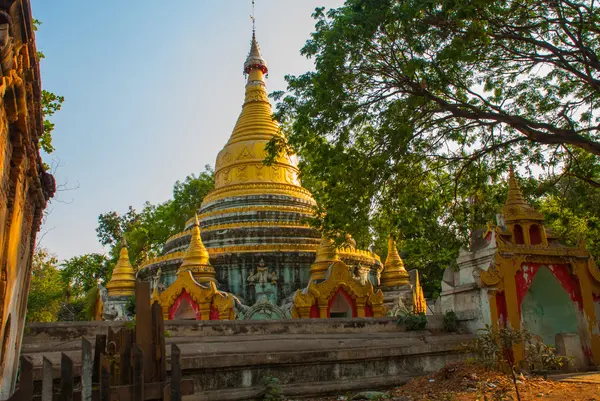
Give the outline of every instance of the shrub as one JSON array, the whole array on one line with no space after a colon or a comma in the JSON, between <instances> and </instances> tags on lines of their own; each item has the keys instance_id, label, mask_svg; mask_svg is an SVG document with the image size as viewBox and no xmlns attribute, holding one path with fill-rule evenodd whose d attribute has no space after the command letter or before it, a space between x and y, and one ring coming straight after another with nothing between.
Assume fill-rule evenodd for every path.
<instances>
[{"instance_id":1,"label":"shrub","mask_svg":"<svg viewBox=\"0 0 600 401\"><path fill-rule=\"evenodd\" d=\"M421 331L426 329L427 323L427 319L425 313L421 312L417 314L411 312L402 316L398 319L397 324L400 325L404 324L407 331Z\"/></svg>"},{"instance_id":2,"label":"shrub","mask_svg":"<svg viewBox=\"0 0 600 401\"><path fill-rule=\"evenodd\" d=\"M285 398L282 393L278 379L270 376L266 376L263 380L263 383L265 387L265 390L262 401L281 401Z\"/></svg>"},{"instance_id":3,"label":"shrub","mask_svg":"<svg viewBox=\"0 0 600 401\"><path fill-rule=\"evenodd\" d=\"M533 335L524 329L516 330L509 327L496 329L488 325L478 331L478 336L468 344L464 348L475 355L476 361L488 368L502 371L509 370L512 376L518 401L520 397L515 372L520 367L515 364L512 348L521 343L524 347L525 355L521 367L525 368L531 372L545 372L549 370L558 369L568 362L568 358L556 355L554 348L534 339Z\"/></svg>"},{"instance_id":4,"label":"shrub","mask_svg":"<svg viewBox=\"0 0 600 401\"><path fill-rule=\"evenodd\" d=\"M127 301L126 305L125 306L125 312L126 312L128 316L132 317L135 316L136 311L136 307L135 296L131 296Z\"/></svg>"},{"instance_id":5,"label":"shrub","mask_svg":"<svg viewBox=\"0 0 600 401\"><path fill-rule=\"evenodd\" d=\"M457 316L455 312L451 310L449 310L444 314L443 327L444 331L449 332L456 332L458 329L458 320Z\"/></svg>"}]
</instances>

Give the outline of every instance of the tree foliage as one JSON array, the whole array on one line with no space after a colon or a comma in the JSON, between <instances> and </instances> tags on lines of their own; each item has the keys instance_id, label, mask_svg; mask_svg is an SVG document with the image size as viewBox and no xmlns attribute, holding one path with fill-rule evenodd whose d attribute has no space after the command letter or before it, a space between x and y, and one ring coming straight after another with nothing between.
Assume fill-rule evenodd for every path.
<instances>
[{"instance_id":1,"label":"tree foliage","mask_svg":"<svg viewBox=\"0 0 600 401\"><path fill-rule=\"evenodd\" d=\"M46 90L42 90L42 100L41 98L43 121L43 132L39 142L41 149L47 153L52 153L55 149L52 143L52 132L54 131L55 125L50 119L55 113L61 109L64 101L64 97L55 94Z\"/></svg>"},{"instance_id":2,"label":"tree foliage","mask_svg":"<svg viewBox=\"0 0 600 401\"><path fill-rule=\"evenodd\" d=\"M41 97L41 107L43 119L43 131L39 142L39 146L45 153L52 153L55 149L52 143L52 132L54 131L55 125L51 120L51 118L55 113L61 109L65 99L63 96L60 96L46 90L42 90ZM42 23L39 19L33 19L33 29L36 33ZM45 54L41 51L37 51L37 56L38 62L45 58Z\"/></svg>"},{"instance_id":3,"label":"tree foliage","mask_svg":"<svg viewBox=\"0 0 600 401\"><path fill-rule=\"evenodd\" d=\"M92 290L96 289L96 278L107 280L107 268L106 259L101 255L93 254L74 257L60 264L57 258L44 248L36 248L33 255L31 284L28 296L27 313L26 320L30 322L73 321L89 320L88 313L86 313L87 299Z\"/></svg>"},{"instance_id":4,"label":"tree foliage","mask_svg":"<svg viewBox=\"0 0 600 401\"><path fill-rule=\"evenodd\" d=\"M67 297L79 298L84 297L87 292L96 287L98 283L106 285L110 279L112 272L112 266L109 264L106 256L98 253L93 253L76 256L62 262L60 274L65 285Z\"/></svg>"},{"instance_id":5,"label":"tree foliage","mask_svg":"<svg viewBox=\"0 0 600 401\"><path fill-rule=\"evenodd\" d=\"M64 287L59 268L58 260L55 255L50 254L46 248L37 248L33 254L32 267L32 273L28 297L27 312L27 321L32 322L47 322L56 321L61 307L64 296Z\"/></svg>"},{"instance_id":6,"label":"tree foliage","mask_svg":"<svg viewBox=\"0 0 600 401\"><path fill-rule=\"evenodd\" d=\"M316 30L300 52L315 61L315 70L298 76L287 76L288 91L273 94L278 101L276 114L288 136L270 141L268 164L279 151L298 152L305 185L312 190L321 207L313 224L332 232L351 232L364 247L375 237L376 249L385 251L384 238L390 234L399 239L408 268L422 268L428 295L436 294L443 268L454 265L459 247L468 245L471 232L495 216L507 196L504 176L510 164L518 165L531 177L539 174L541 182L531 179L523 180L525 196L534 195L543 211L555 210L548 224L560 226L566 234L574 232L572 215L585 220L584 210L576 204L576 195L565 196L564 188L577 186L582 193L596 193L600 183L596 168L600 150L600 63L597 56L600 50L599 8L594 2L524 0L485 1L409 0L347 0L343 7L327 11L323 8L315 10ZM587 208L588 215L599 216L594 208Z\"/></svg>"},{"instance_id":7,"label":"tree foliage","mask_svg":"<svg viewBox=\"0 0 600 401\"><path fill-rule=\"evenodd\" d=\"M101 244L111 247L111 255L112 261L116 261L120 247L120 240L125 235L129 248L130 259L134 265L140 265L144 260L158 255L162 251L162 247L169 237L183 230L186 221L194 215L200 207L205 195L214 187L213 170L207 165L204 171L197 176L193 174L189 176L183 181L177 181L173 188L173 198L163 203L156 205L146 203L140 212L130 206L125 214L120 214L116 211L111 211L100 215L96 231Z\"/></svg>"}]
</instances>

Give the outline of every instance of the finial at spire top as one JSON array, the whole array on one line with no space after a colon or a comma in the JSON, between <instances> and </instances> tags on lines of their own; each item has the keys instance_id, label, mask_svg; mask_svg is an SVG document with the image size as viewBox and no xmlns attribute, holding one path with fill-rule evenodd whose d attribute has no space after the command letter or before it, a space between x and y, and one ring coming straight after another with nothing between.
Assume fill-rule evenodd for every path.
<instances>
[{"instance_id":1,"label":"finial at spire top","mask_svg":"<svg viewBox=\"0 0 600 401\"><path fill-rule=\"evenodd\" d=\"M268 74L268 69L267 64L263 57L261 56L257 40L256 39L256 21L254 12L255 6L255 1L253 0L252 5L253 9L251 17L252 23L252 35L251 46L249 54L244 64L244 73L249 74L253 70L258 69L264 74Z\"/></svg>"},{"instance_id":2,"label":"finial at spire top","mask_svg":"<svg viewBox=\"0 0 600 401\"><path fill-rule=\"evenodd\" d=\"M123 233L121 237L121 244L123 248L127 248L128 246L125 234Z\"/></svg>"},{"instance_id":3,"label":"finial at spire top","mask_svg":"<svg viewBox=\"0 0 600 401\"><path fill-rule=\"evenodd\" d=\"M255 24L256 20L255 19L255 0L252 0L252 12L251 19L253 24L252 28L253 32L253 37L254 37L256 25Z\"/></svg>"}]
</instances>

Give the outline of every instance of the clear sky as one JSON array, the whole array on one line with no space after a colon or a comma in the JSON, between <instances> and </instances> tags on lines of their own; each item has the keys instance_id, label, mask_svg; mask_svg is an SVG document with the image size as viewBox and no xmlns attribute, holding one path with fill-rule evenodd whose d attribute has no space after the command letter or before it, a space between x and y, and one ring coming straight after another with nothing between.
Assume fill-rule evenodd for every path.
<instances>
[{"instance_id":1,"label":"clear sky","mask_svg":"<svg viewBox=\"0 0 600 401\"><path fill-rule=\"evenodd\" d=\"M45 161L60 160L60 167L56 174L57 182L79 187L74 191L60 192L49 207L50 213L41 232L43 245L62 259L85 253L106 251L98 243L95 231L98 214L112 210L125 211L129 205L139 209L144 202L159 203L170 198L173 183L192 173L199 173L207 163L214 166L216 156L227 140L240 111L244 90L243 63L249 50L251 34L251 0L179 0L171 2L155 0L50 0L32 0L33 15L43 22L37 34L37 46L47 56L42 62L43 87L66 98L63 109L55 115L54 153L45 156ZM338 7L344 0L256 0L257 35L263 55L269 64L268 91L285 89L284 75L302 73L312 68L312 61L300 56L299 51L314 29L313 11L317 6Z\"/></svg>"}]
</instances>

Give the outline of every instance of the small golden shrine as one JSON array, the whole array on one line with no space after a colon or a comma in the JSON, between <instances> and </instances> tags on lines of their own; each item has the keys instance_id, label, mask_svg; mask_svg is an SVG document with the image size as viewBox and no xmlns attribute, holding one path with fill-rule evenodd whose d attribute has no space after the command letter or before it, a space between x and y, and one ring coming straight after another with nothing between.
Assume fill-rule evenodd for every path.
<instances>
[{"instance_id":1,"label":"small golden shrine","mask_svg":"<svg viewBox=\"0 0 600 401\"><path fill-rule=\"evenodd\" d=\"M106 286L109 297L118 296L134 296L135 292L136 275L135 270L131 264L129 258L127 243L123 237L120 253L120 256L116 265L112 273L111 279Z\"/></svg>"},{"instance_id":2,"label":"small golden shrine","mask_svg":"<svg viewBox=\"0 0 600 401\"><path fill-rule=\"evenodd\" d=\"M216 286L215 270L210 263L208 253L201 240L199 225L197 218L192 229L192 237L188 248L183 258L183 262L179 268L175 282L159 295L155 288L153 299L159 302L162 307L165 319L223 320L235 320L234 301L231 294L219 291Z\"/></svg>"},{"instance_id":3,"label":"small golden shrine","mask_svg":"<svg viewBox=\"0 0 600 401\"><path fill-rule=\"evenodd\" d=\"M294 296L291 314L292 318L373 317L385 316L386 310L383 304L384 296L381 290L375 292L373 286L369 280L353 274L350 268L343 262L339 258L331 240L324 237L318 250L316 259L310 270L311 274L309 285L304 289L298 290Z\"/></svg>"}]
</instances>

